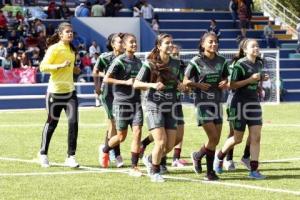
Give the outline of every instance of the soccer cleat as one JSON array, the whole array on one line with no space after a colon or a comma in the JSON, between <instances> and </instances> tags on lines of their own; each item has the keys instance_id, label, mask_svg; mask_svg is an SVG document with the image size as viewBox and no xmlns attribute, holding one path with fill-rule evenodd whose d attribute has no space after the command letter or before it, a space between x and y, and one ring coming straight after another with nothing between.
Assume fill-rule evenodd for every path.
<instances>
[{"instance_id":1,"label":"soccer cleat","mask_svg":"<svg viewBox=\"0 0 300 200\"><path fill-rule=\"evenodd\" d=\"M195 154L198 152L192 152L191 154L191 158L193 165L193 169L196 174L198 174L202 172L201 160L199 160L195 159Z\"/></svg>"},{"instance_id":2,"label":"soccer cleat","mask_svg":"<svg viewBox=\"0 0 300 200\"><path fill-rule=\"evenodd\" d=\"M235 165L233 161L234 160L225 160L223 164L225 169L228 171L232 171L236 170Z\"/></svg>"},{"instance_id":3,"label":"soccer cleat","mask_svg":"<svg viewBox=\"0 0 300 200\"><path fill-rule=\"evenodd\" d=\"M115 159L115 163L117 168L120 168L124 166L124 163L122 158L121 155L117 156Z\"/></svg>"},{"instance_id":4,"label":"soccer cleat","mask_svg":"<svg viewBox=\"0 0 300 200\"><path fill-rule=\"evenodd\" d=\"M47 155L38 153L38 159L41 166L41 167L46 168L50 167L49 160L48 161L48 156Z\"/></svg>"},{"instance_id":5,"label":"soccer cleat","mask_svg":"<svg viewBox=\"0 0 300 200\"><path fill-rule=\"evenodd\" d=\"M220 160L217 156L217 154L216 154L214 159L213 168L215 172L219 174L223 173L223 160Z\"/></svg>"},{"instance_id":6,"label":"soccer cleat","mask_svg":"<svg viewBox=\"0 0 300 200\"><path fill-rule=\"evenodd\" d=\"M111 162L115 162L116 160L115 152L114 149L111 149L109 152L110 163Z\"/></svg>"},{"instance_id":7,"label":"soccer cleat","mask_svg":"<svg viewBox=\"0 0 300 200\"><path fill-rule=\"evenodd\" d=\"M66 158L65 162L65 166L73 168L75 168L79 167L79 165L76 161L75 156L70 156Z\"/></svg>"},{"instance_id":8,"label":"soccer cleat","mask_svg":"<svg viewBox=\"0 0 300 200\"><path fill-rule=\"evenodd\" d=\"M142 161L143 159L143 163L145 166L148 174L149 176L151 172L151 168L152 164L149 160L149 156L145 155L144 154Z\"/></svg>"},{"instance_id":9,"label":"soccer cleat","mask_svg":"<svg viewBox=\"0 0 300 200\"><path fill-rule=\"evenodd\" d=\"M183 167L185 166L185 162L183 162L183 161L179 159L175 159L172 163L172 167L180 167L178 168Z\"/></svg>"},{"instance_id":10,"label":"soccer cleat","mask_svg":"<svg viewBox=\"0 0 300 200\"><path fill-rule=\"evenodd\" d=\"M248 178L259 180L265 179L267 177L263 175L257 170L255 171L250 171Z\"/></svg>"},{"instance_id":11,"label":"soccer cleat","mask_svg":"<svg viewBox=\"0 0 300 200\"><path fill-rule=\"evenodd\" d=\"M164 178L158 173L153 173L155 174L150 174L151 183L152 182L156 182L160 183L165 182Z\"/></svg>"},{"instance_id":12,"label":"soccer cleat","mask_svg":"<svg viewBox=\"0 0 300 200\"><path fill-rule=\"evenodd\" d=\"M166 165L160 165L160 172L161 174L165 174L168 173L168 170Z\"/></svg>"},{"instance_id":13,"label":"soccer cleat","mask_svg":"<svg viewBox=\"0 0 300 200\"><path fill-rule=\"evenodd\" d=\"M241 164L245 166L248 170L251 170L250 161L250 159L248 158L242 158L241 160Z\"/></svg>"},{"instance_id":14,"label":"soccer cleat","mask_svg":"<svg viewBox=\"0 0 300 200\"><path fill-rule=\"evenodd\" d=\"M140 171L138 167L135 167L131 168L129 172L129 176L137 177L141 177L143 175L141 171Z\"/></svg>"},{"instance_id":15,"label":"soccer cleat","mask_svg":"<svg viewBox=\"0 0 300 200\"><path fill-rule=\"evenodd\" d=\"M209 181L215 181L219 180L219 178L213 170L212 172L208 172L204 178L204 180Z\"/></svg>"}]
</instances>

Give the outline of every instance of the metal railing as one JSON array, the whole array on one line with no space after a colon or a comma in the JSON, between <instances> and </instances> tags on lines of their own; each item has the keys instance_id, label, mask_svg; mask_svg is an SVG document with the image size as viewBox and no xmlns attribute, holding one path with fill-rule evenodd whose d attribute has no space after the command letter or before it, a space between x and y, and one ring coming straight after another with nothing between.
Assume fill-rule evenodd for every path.
<instances>
[{"instance_id":1,"label":"metal railing","mask_svg":"<svg viewBox=\"0 0 300 200\"><path fill-rule=\"evenodd\" d=\"M284 24L282 25L288 26L288 28L292 33L295 37L297 34L296 25L300 22L300 18L298 17L293 13L277 0L262 0L261 3L261 7L262 11L268 13L271 17L275 18L274 19L279 17L281 22Z\"/></svg>"}]
</instances>

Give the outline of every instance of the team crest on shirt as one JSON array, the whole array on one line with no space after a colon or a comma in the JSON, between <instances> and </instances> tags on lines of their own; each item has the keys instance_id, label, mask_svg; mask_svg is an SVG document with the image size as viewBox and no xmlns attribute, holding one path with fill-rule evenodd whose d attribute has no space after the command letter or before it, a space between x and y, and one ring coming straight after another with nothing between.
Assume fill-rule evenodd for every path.
<instances>
[{"instance_id":1,"label":"team crest on shirt","mask_svg":"<svg viewBox=\"0 0 300 200\"><path fill-rule=\"evenodd\" d=\"M49 100L52 104L53 101L53 98L51 96Z\"/></svg>"}]
</instances>

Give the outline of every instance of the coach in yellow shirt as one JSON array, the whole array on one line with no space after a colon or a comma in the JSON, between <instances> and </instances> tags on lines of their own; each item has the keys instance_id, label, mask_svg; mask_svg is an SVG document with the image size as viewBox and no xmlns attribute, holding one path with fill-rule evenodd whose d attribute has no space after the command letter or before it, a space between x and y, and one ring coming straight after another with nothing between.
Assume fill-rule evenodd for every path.
<instances>
[{"instance_id":1,"label":"coach in yellow shirt","mask_svg":"<svg viewBox=\"0 0 300 200\"><path fill-rule=\"evenodd\" d=\"M71 42L73 39L73 32L71 24L63 22L59 25L56 32L51 37L47 39L47 43L48 49L40 65L40 71L49 73L51 74L48 87L46 99L46 106L48 114L48 117L43 130L42 135L41 148L39 154L39 160L42 167L49 167L48 152L50 141L53 134L58 123L62 109L65 110L68 120L68 148L67 157L65 161L65 165L71 167L79 167L79 165L75 159L75 155L77 143L78 129L78 101L74 85L73 74L76 50Z\"/></svg>"}]
</instances>

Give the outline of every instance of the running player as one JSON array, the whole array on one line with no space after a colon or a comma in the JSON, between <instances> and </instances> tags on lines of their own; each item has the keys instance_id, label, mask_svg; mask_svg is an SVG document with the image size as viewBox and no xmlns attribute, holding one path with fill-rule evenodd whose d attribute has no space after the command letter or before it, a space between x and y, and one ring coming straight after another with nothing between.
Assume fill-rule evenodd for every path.
<instances>
[{"instance_id":1,"label":"running player","mask_svg":"<svg viewBox=\"0 0 300 200\"><path fill-rule=\"evenodd\" d=\"M148 173L150 176L152 182L164 182L164 178L160 175L160 168L161 158L175 147L177 128L177 123L175 115L175 109L173 105L177 102L176 94L177 88L182 88L183 86L178 79L180 62L179 60L175 59L170 56L173 46L173 40L171 35L167 34L158 34L155 45L139 73L135 81L134 86L136 88L145 89L143 90L149 89L146 98L146 113L149 131L150 131L154 139L154 147L152 152L152 156L144 156L143 161L147 168Z\"/></svg>"},{"instance_id":2,"label":"running player","mask_svg":"<svg viewBox=\"0 0 300 200\"><path fill-rule=\"evenodd\" d=\"M213 169L213 164L216 146L219 142L221 133L223 120L222 117L222 103L221 105L222 89L226 89L228 73L228 66L225 58L220 56L217 54L218 48L218 37L213 33L205 33L200 40L199 49L199 54L192 59L186 69L184 84L195 89L196 98L195 103L197 110L197 114L198 126L202 126L208 137L208 142L205 143L198 152L193 152L191 155L195 173L202 173L201 161L202 157L206 156L207 173L204 179L212 181L220 179L219 178Z\"/></svg>"},{"instance_id":3,"label":"running player","mask_svg":"<svg viewBox=\"0 0 300 200\"><path fill-rule=\"evenodd\" d=\"M141 171L137 168L138 163L142 128L143 122L143 113L141 103L141 95L140 90L132 88L135 79L142 65L142 63L140 59L134 56L137 49L137 44L136 37L132 34L126 33L123 38L123 46L125 53L115 58L112 64L109 68L104 78L104 83L113 84L113 92L114 96L113 107L113 113L116 123L117 134L109 139L107 144L103 147L102 163L102 167L106 168L109 164L109 150L118 145L126 139L129 124L132 127L133 137L131 148L131 154L132 168L130 171L129 175L134 176L142 176Z\"/></svg>"},{"instance_id":4,"label":"running player","mask_svg":"<svg viewBox=\"0 0 300 200\"><path fill-rule=\"evenodd\" d=\"M77 145L78 127L78 101L73 79L73 74L76 69L74 66L76 51L75 47L70 43L73 39L73 30L71 24L63 22L59 25L57 30L51 37L47 39L47 51L40 65L40 71L49 73L51 74L47 91L46 100L46 107L48 115L48 118L45 124L42 134L41 148L39 154L39 160L42 167L48 167L50 166L48 158L48 151L51 138L57 126L60 116L62 110L65 110L68 120L68 149L67 154L68 156L65 161L65 165L69 167L79 167L79 165L75 159L75 154Z\"/></svg>"},{"instance_id":5,"label":"running player","mask_svg":"<svg viewBox=\"0 0 300 200\"><path fill-rule=\"evenodd\" d=\"M233 121L234 135L227 139L224 145L215 158L214 168L217 169L228 151L234 147L237 144L241 143L242 141L246 126L248 125L250 140L250 157L251 159L250 164L251 170L249 174L249 178L258 179L264 179L265 177L258 170L258 162L260 150L260 143L262 123L262 113L259 101L258 88L259 90L259 81L264 81L269 79L269 76L263 72L263 63L260 57L259 46L255 39L246 39L243 46L243 50L246 56L238 61L234 66L230 80L230 88L235 90L231 103L229 112L230 116Z\"/></svg>"},{"instance_id":6,"label":"running player","mask_svg":"<svg viewBox=\"0 0 300 200\"><path fill-rule=\"evenodd\" d=\"M114 99L112 90L112 86L105 83L101 84L101 77L104 77L109 67L115 58L120 55L123 51L122 46L122 39L123 33L117 34L112 34L108 37L107 48L110 52L106 53L102 53L99 57L93 69L93 74L96 94L100 95L101 102L107 114L108 120L108 128L105 139L105 145L108 140L112 137L117 134L116 132L115 121L113 117L112 110L112 103ZM111 158L115 157L115 163L117 167L123 167L123 160L120 154L120 145L116 145L110 152L115 156L110 156ZM99 149L100 153L102 152L102 144ZM99 161L101 165L102 160L99 155Z\"/></svg>"}]
</instances>

